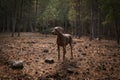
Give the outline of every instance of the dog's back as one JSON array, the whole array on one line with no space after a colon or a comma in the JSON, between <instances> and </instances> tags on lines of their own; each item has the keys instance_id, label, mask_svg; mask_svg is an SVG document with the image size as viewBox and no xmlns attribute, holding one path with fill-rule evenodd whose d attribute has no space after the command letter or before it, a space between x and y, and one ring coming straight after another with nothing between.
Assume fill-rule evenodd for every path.
<instances>
[{"instance_id":1,"label":"dog's back","mask_svg":"<svg viewBox=\"0 0 120 80\"><path fill-rule=\"evenodd\" d=\"M66 45L69 44L73 43L72 42L72 36L69 34L64 34L64 35L66 39Z\"/></svg>"}]
</instances>

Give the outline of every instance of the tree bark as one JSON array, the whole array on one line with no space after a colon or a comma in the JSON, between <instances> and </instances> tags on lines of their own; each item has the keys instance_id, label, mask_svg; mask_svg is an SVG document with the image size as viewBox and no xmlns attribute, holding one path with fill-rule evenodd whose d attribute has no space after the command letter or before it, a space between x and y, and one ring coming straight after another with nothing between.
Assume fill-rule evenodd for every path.
<instances>
[{"instance_id":1,"label":"tree bark","mask_svg":"<svg viewBox=\"0 0 120 80\"><path fill-rule=\"evenodd\" d=\"M101 24L101 15L100 11L101 13L100 8L98 8L98 37L100 41L101 39L101 32L102 28L100 27L102 27Z\"/></svg>"},{"instance_id":2,"label":"tree bark","mask_svg":"<svg viewBox=\"0 0 120 80\"><path fill-rule=\"evenodd\" d=\"M10 19L11 18L7 17L7 32L11 31L10 30Z\"/></svg>"},{"instance_id":3,"label":"tree bark","mask_svg":"<svg viewBox=\"0 0 120 80\"><path fill-rule=\"evenodd\" d=\"M81 0L76 0L76 27L78 27L77 31L77 35L79 39L80 38L82 34L81 33L81 27L80 14L80 4Z\"/></svg>"},{"instance_id":4,"label":"tree bark","mask_svg":"<svg viewBox=\"0 0 120 80\"><path fill-rule=\"evenodd\" d=\"M3 19L2 28L3 26L2 31L3 32L5 32L5 19Z\"/></svg>"},{"instance_id":5,"label":"tree bark","mask_svg":"<svg viewBox=\"0 0 120 80\"><path fill-rule=\"evenodd\" d=\"M18 29L18 37L20 37L20 30L22 26L23 23L22 22L23 8L23 0L21 0L20 8L19 13L19 23L18 21L19 25L18 27L17 25Z\"/></svg>"},{"instance_id":6,"label":"tree bark","mask_svg":"<svg viewBox=\"0 0 120 80\"><path fill-rule=\"evenodd\" d=\"M14 37L15 30L16 22L16 15L15 15L12 20L12 35L10 36Z\"/></svg>"},{"instance_id":7,"label":"tree bark","mask_svg":"<svg viewBox=\"0 0 120 80\"><path fill-rule=\"evenodd\" d=\"M90 36L90 40L93 40L96 36L96 24L97 22L96 17L97 19L95 8L98 7L94 4L96 3L95 0L91 0L91 7L90 14L91 12L90 16L91 14L91 23Z\"/></svg>"},{"instance_id":8,"label":"tree bark","mask_svg":"<svg viewBox=\"0 0 120 80\"><path fill-rule=\"evenodd\" d=\"M115 23L116 31L116 39L118 44L120 44L120 29L119 24L120 26L119 19L115 19Z\"/></svg>"},{"instance_id":9,"label":"tree bark","mask_svg":"<svg viewBox=\"0 0 120 80\"><path fill-rule=\"evenodd\" d=\"M93 8L91 4L91 22L90 35L90 40L93 40L94 36L94 29L93 16Z\"/></svg>"},{"instance_id":10,"label":"tree bark","mask_svg":"<svg viewBox=\"0 0 120 80\"><path fill-rule=\"evenodd\" d=\"M36 0L36 14L35 18L36 16L35 25L35 31L37 26L37 22L38 12L38 0Z\"/></svg>"},{"instance_id":11,"label":"tree bark","mask_svg":"<svg viewBox=\"0 0 120 80\"><path fill-rule=\"evenodd\" d=\"M10 36L14 37L15 29L16 24L17 20L16 22L17 18L17 14L16 9L17 2L18 1L14 0L15 2L14 7L14 11L12 15L13 15L12 20L12 35Z\"/></svg>"}]
</instances>

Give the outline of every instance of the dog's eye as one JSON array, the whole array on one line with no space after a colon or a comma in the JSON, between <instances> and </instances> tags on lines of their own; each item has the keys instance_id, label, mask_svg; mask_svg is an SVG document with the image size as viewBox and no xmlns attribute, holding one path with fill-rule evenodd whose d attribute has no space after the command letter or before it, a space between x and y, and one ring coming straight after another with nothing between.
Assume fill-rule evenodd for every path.
<instances>
[{"instance_id":1,"label":"dog's eye","mask_svg":"<svg viewBox=\"0 0 120 80\"><path fill-rule=\"evenodd\" d=\"M57 31L57 29L54 30Z\"/></svg>"}]
</instances>

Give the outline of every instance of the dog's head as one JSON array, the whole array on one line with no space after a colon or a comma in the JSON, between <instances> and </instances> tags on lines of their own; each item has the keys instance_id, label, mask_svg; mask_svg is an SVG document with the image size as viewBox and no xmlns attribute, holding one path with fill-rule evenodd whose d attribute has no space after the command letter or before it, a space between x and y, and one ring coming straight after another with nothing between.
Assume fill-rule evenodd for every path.
<instances>
[{"instance_id":1,"label":"dog's head","mask_svg":"<svg viewBox=\"0 0 120 80\"><path fill-rule=\"evenodd\" d=\"M52 34L58 35L60 33L64 33L64 29L61 27L54 27L52 31Z\"/></svg>"}]
</instances>

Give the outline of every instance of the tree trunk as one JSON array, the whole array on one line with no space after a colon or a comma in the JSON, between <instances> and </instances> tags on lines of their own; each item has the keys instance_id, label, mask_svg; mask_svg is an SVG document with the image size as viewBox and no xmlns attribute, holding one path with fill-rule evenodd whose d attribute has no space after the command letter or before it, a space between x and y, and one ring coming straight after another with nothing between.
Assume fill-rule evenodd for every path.
<instances>
[{"instance_id":1,"label":"tree trunk","mask_svg":"<svg viewBox=\"0 0 120 80\"><path fill-rule=\"evenodd\" d=\"M3 32L5 32L5 19L3 19L2 28L3 26L2 31Z\"/></svg>"},{"instance_id":2,"label":"tree trunk","mask_svg":"<svg viewBox=\"0 0 120 80\"><path fill-rule=\"evenodd\" d=\"M37 22L38 12L38 0L36 0L36 14L35 18L36 16L35 25L35 31L37 26Z\"/></svg>"},{"instance_id":3,"label":"tree trunk","mask_svg":"<svg viewBox=\"0 0 120 80\"><path fill-rule=\"evenodd\" d=\"M90 40L93 40L96 36L96 31L95 33L96 30L96 26L95 28L97 21L96 20L97 16L96 15L95 8L98 7L94 4L97 3L93 0L91 0L91 13L90 11L91 15L91 23L90 36Z\"/></svg>"},{"instance_id":4,"label":"tree trunk","mask_svg":"<svg viewBox=\"0 0 120 80\"><path fill-rule=\"evenodd\" d=\"M20 31L21 23L20 26L18 28L18 37L20 37Z\"/></svg>"},{"instance_id":5,"label":"tree trunk","mask_svg":"<svg viewBox=\"0 0 120 80\"><path fill-rule=\"evenodd\" d=\"M115 23L116 31L116 39L118 44L120 44L120 29L119 24L120 26L119 19L115 19Z\"/></svg>"},{"instance_id":6,"label":"tree trunk","mask_svg":"<svg viewBox=\"0 0 120 80\"><path fill-rule=\"evenodd\" d=\"M79 39L80 38L82 34L81 33L81 27L80 14L80 4L81 0L76 0L76 27L78 27L77 31L77 35Z\"/></svg>"},{"instance_id":7,"label":"tree trunk","mask_svg":"<svg viewBox=\"0 0 120 80\"><path fill-rule=\"evenodd\" d=\"M67 18L68 17L64 16L64 27L65 33L67 30Z\"/></svg>"},{"instance_id":8,"label":"tree trunk","mask_svg":"<svg viewBox=\"0 0 120 80\"><path fill-rule=\"evenodd\" d=\"M16 22L16 14L15 17L12 18L12 35L10 36L14 37L15 30Z\"/></svg>"},{"instance_id":9,"label":"tree trunk","mask_svg":"<svg viewBox=\"0 0 120 80\"><path fill-rule=\"evenodd\" d=\"M101 25L101 19L100 8L98 8L98 37L100 41L101 39L101 28L102 30Z\"/></svg>"},{"instance_id":10,"label":"tree trunk","mask_svg":"<svg viewBox=\"0 0 120 80\"><path fill-rule=\"evenodd\" d=\"M94 29L93 16L93 10L91 6L91 22L90 35L90 40L93 40L94 36Z\"/></svg>"},{"instance_id":11,"label":"tree trunk","mask_svg":"<svg viewBox=\"0 0 120 80\"><path fill-rule=\"evenodd\" d=\"M32 32L34 31L33 28L31 21L30 19L29 24L31 33Z\"/></svg>"},{"instance_id":12,"label":"tree trunk","mask_svg":"<svg viewBox=\"0 0 120 80\"><path fill-rule=\"evenodd\" d=\"M19 23L18 21L19 25L18 27L17 25L18 29L18 37L20 37L20 31L23 23L22 22L23 9L23 0L21 0L20 8L19 13Z\"/></svg>"},{"instance_id":13,"label":"tree trunk","mask_svg":"<svg viewBox=\"0 0 120 80\"><path fill-rule=\"evenodd\" d=\"M10 32L10 19L11 18L7 17L7 32Z\"/></svg>"},{"instance_id":14,"label":"tree trunk","mask_svg":"<svg viewBox=\"0 0 120 80\"><path fill-rule=\"evenodd\" d=\"M16 9L17 2L18 1L14 0L15 2L14 6L14 10L12 20L12 35L10 36L14 37L15 30L16 24L17 20L16 22L17 18L17 14Z\"/></svg>"}]
</instances>

